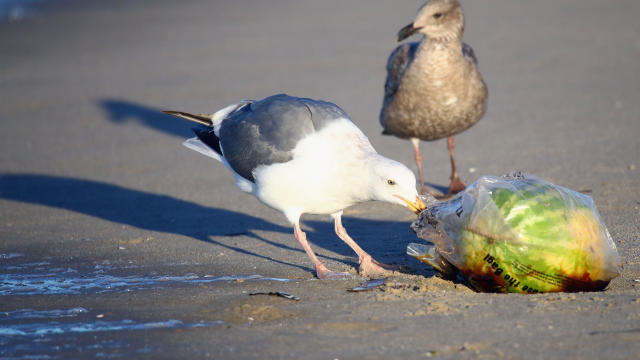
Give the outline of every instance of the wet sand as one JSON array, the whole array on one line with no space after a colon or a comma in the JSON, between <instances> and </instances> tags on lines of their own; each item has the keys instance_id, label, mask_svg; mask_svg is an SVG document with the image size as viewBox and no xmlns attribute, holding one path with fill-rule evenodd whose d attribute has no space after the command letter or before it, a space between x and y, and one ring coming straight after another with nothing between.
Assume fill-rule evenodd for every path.
<instances>
[{"instance_id":1,"label":"wet sand","mask_svg":"<svg viewBox=\"0 0 640 360\"><path fill-rule=\"evenodd\" d=\"M298 246L284 217L236 189L231 174L220 164L181 146L192 125L158 113L161 108L208 112L245 98L260 98L280 92L332 101L341 106L367 135L380 153L413 166L411 143L382 135L377 118L382 100L386 58L395 45L396 31L411 21L419 4L376 1L230 1L68 1L20 21L0 23L0 260L0 358L237 358L386 359L390 358L631 359L640 357L640 120L640 26L638 1L545 1L527 4L507 1L463 2L466 18L465 41L473 46L489 89L489 109L482 121L456 138L456 153L462 179L472 183L479 175L522 170L592 196L618 248L625 269L603 293L512 295L475 293L463 282L446 281L404 253L409 242L419 242L408 226L414 215L404 208L377 203L359 205L345 211L344 224L361 246L379 260L404 267L384 285L367 292L347 292L363 280L315 281L308 258ZM358 258L335 235L329 217L305 216L303 228L322 261L333 270L354 272ZM449 165L445 141L422 144L426 179L436 187L448 184ZM300 301L249 293L281 291L300 297Z\"/></svg>"}]
</instances>

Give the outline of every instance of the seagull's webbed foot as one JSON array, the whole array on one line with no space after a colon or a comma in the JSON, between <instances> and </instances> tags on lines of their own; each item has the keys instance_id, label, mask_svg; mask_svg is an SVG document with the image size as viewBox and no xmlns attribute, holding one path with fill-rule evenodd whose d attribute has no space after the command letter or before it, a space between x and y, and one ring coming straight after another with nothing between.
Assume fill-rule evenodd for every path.
<instances>
[{"instance_id":1,"label":"seagull's webbed foot","mask_svg":"<svg viewBox=\"0 0 640 360\"><path fill-rule=\"evenodd\" d=\"M466 189L466 185L457 175L451 179L451 182L449 186L447 195L454 195Z\"/></svg>"},{"instance_id":2,"label":"seagull's webbed foot","mask_svg":"<svg viewBox=\"0 0 640 360\"><path fill-rule=\"evenodd\" d=\"M324 280L337 280L350 279L356 277L352 274L347 272L337 272L331 271L322 264L316 265L316 275L319 279Z\"/></svg>"},{"instance_id":3,"label":"seagull's webbed foot","mask_svg":"<svg viewBox=\"0 0 640 360\"><path fill-rule=\"evenodd\" d=\"M359 272L361 276L390 276L393 270L398 270L397 267L381 263L375 260L358 245L348 234L341 221L341 212L333 214L336 234L355 251L358 256L360 265Z\"/></svg>"},{"instance_id":4,"label":"seagull's webbed foot","mask_svg":"<svg viewBox=\"0 0 640 360\"><path fill-rule=\"evenodd\" d=\"M360 261L360 265L359 272L361 276L373 277L386 276L392 275L393 271L399 270L399 266L389 265L382 263L377 261L367 254Z\"/></svg>"}]
</instances>

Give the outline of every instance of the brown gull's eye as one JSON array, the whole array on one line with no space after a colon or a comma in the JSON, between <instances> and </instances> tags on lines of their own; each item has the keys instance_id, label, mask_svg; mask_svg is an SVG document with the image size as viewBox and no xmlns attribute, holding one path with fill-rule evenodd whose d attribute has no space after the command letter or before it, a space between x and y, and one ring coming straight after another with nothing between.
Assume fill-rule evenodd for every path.
<instances>
[{"instance_id":1,"label":"brown gull's eye","mask_svg":"<svg viewBox=\"0 0 640 360\"><path fill-rule=\"evenodd\" d=\"M438 19L442 17L442 13L435 13L433 16L434 19Z\"/></svg>"},{"instance_id":2,"label":"brown gull's eye","mask_svg":"<svg viewBox=\"0 0 640 360\"><path fill-rule=\"evenodd\" d=\"M394 180L390 179L388 179L387 182L388 185L392 185L392 186L396 184L396 182Z\"/></svg>"}]
</instances>

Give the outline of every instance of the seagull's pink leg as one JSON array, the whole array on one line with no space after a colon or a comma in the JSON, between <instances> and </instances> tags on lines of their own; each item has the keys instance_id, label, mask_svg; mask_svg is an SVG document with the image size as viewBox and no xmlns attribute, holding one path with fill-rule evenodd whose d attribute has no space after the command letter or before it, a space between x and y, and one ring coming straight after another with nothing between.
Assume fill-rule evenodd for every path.
<instances>
[{"instance_id":1,"label":"seagull's pink leg","mask_svg":"<svg viewBox=\"0 0 640 360\"><path fill-rule=\"evenodd\" d=\"M455 145L453 136L449 136L447 139L447 145L450 156L452 172L451 177L451 182L448 190L448 194L455 194L462 191L466 188L466 184L459 178L456 167L455 163L454 154L454 149Z\"/></svg>"},{"instance_id":2,"label":"seagull's pink leg","mask_svg":"<svg viewBox=\"0 0 640 360\"><path fill-rule=\"evenodd\" d=\"M358 245L348 234L341 221L342 212L333 214L335 227L335 231L339 238L349 245L356 253L358 255L360 266L359 272L362 276L390 275L390 270L395 270L397 267L392 266L381 263L375 260Z\"/></svg>"},{"instance_id":3,"label":"seagull's pink leg","mask_svg":"<svg viewBox=\"0 0 640 360\"><path fill-rule=\"evenodd\" d=\"M312 261L314 265L316 270L316 274L319 279L342 279L348 277L353 277L353 275L349 273L341 272L335 272L328 270L325 265L320 262L311 248L306 238L306 233L301 230L298 220L294 224L294 235Z\"/></svg>"},{"instance_id":4,"label":"seagull's pink leg","mask_svg":"<svg viewBox=\"0 0 640 360\"><path fill-rule=\"evenodd\" d=\"M411 138L411 141L413 145L414 149L414 154L415 160L418 170L419 179L421 190L421 194L426 194L426 189L424 185L423 173L422 168L422 156L419 148L419 144L420 140L417 138Z\"/></svg>"}]
</instances>

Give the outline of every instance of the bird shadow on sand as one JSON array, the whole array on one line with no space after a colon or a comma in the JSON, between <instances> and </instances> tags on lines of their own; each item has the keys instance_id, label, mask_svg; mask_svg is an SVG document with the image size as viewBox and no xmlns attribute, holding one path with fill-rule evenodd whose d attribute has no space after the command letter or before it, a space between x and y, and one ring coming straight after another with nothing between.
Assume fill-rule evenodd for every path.
<instances>
[{"instance_id":1,"label":"bird shadow on sand","mask_svg":"<svg viewBox=\"0 0 640 360\"><path fill-rule=\"evenodd\" d=\"M434 194L432 190L435 190L435 195L440 195L447 194L448 190L448 185L440 185L432 183L426 182L423 184L427 187L427 191L433 194Z\"/></svg>"},{"instance_id":2,"label":"bird shadow on sand","mask_svg":"<svg viewBox=\"0 0 640 360\"><path fill-rule=\"evenodd\" d=\"M225 209L208 207L169 196L130 189L111 184L90 180L39 174L1 174L0 179L0 198L19 202L43 205L72 211L109 221L147 230L181 235L224 247L239 253L299 268L309 272L314 271L310 267L298 265L257 253L225 242L225 237L247 236L287 251L293 251L306 258L304 251L296 246L291 227L278 225L260 218ZM345 217L343 222L360 244L380 261L388 261L390 254L398 254L406 244L401 241L394 241L397 235L385 240L386 235L396 234L401 229L406 232L409 224L399 222L370 220ZM303 222L310 241L315 248L321 247L344 256L352 256L356 255L333 233L333 222L313 220ZM263 231L285 233L291 236L292 246L285 245L259 235L256 231ZM325 255L320 258L346 263L345 259Z\"/></svg>"},{"instance_id":3,"label":"bird shadow on sand","mask_svg":"<svg viewBox=\"0 0 640 360\"><path fill-rule=\"evenodd\" d=\"M98 105L105 111L110 121L117 124L122 124L133 121L157 131L173 136L183 138L188 138L193 136L192 128L193 124L186 121L181 121L175 117L162 113L160 109L147 106L124 100L110 99L103 99L98 101Z\"/></svg>"}]
</instances>

